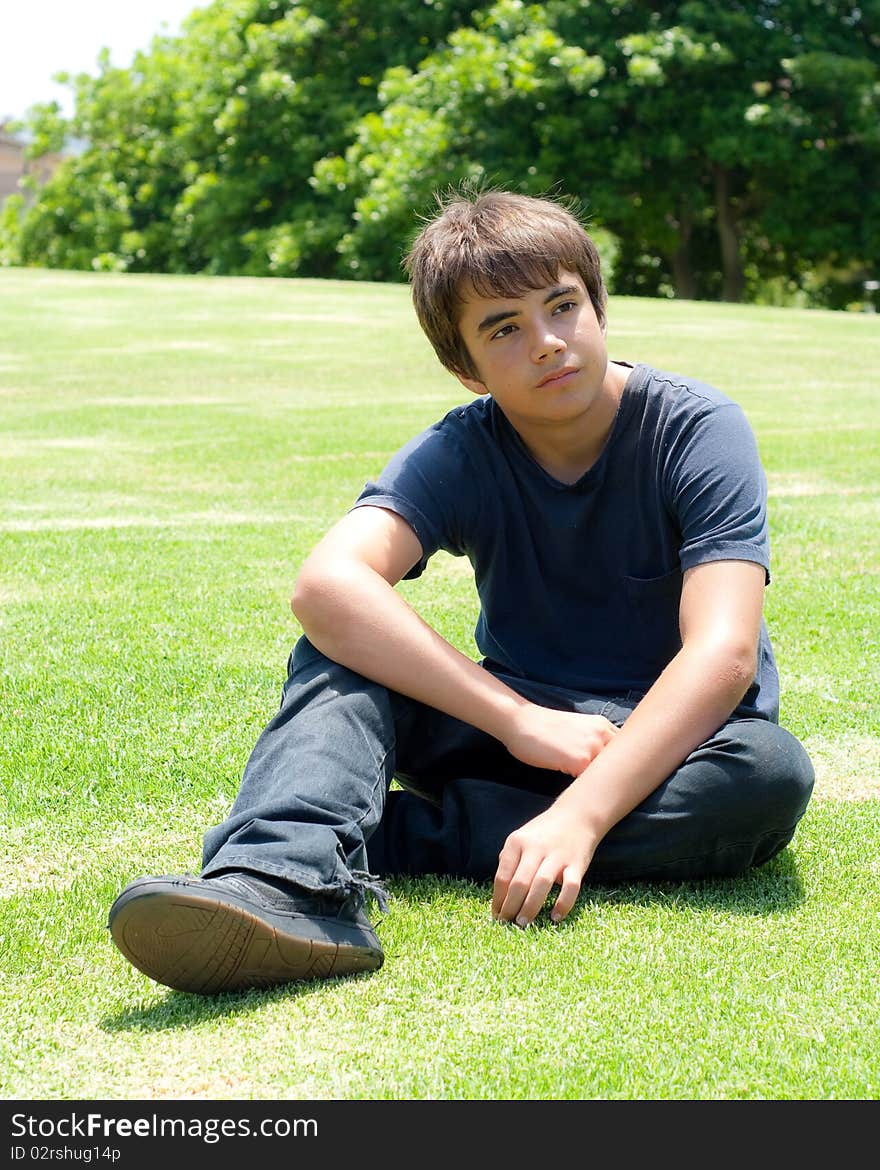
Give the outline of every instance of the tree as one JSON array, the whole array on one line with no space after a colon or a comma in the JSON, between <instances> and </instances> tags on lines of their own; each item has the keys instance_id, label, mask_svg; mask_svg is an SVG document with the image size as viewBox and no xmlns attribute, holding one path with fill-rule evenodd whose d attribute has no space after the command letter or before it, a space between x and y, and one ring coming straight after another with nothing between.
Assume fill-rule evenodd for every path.
<instances>
[{"instance_id":1,"label":"tree","mask_svg":"<svg viewBox=\"0 0 880 1170\"><path fill-rule=\"evenodd\" d=\"M415 63L426 48L467 17L474 5L455 0L413 5L406 0L385 0L379 5L362 0L219 0L190 14L181 37L160 37L126 69L112 68L106 53L99 58L99 74L75 77L76 111L68 131L87 142L86 150L65 165L42 191L37 205L19 217L17 246L23 262L68 267L110 267L134 270L323 274L336 260L332 245L345 224L319 215L309 181L315 161L329 150L343 150L353 122L376 105L378 83L386 66ZM48 134L46 109L37 109L29 126L38 141Z\"/></svg>"},{"instance_id":2,"label":"tree","mask_svg":"<svg viewBox=\"0 0 880 1170\"><path fill-rule=\"evenodd\" d=\"M97 77L79 76L73 131L90 145L59 171L31 208L9 203L0 231L8 260L60 266L402 279L401 256L436 190L469 179L536 193L562 192L579 198L594 231L618 242L613 288L620 293L737 299L758 296L773 279L807 289L815 303L843 304L852 299L852 283L877 272L880 218L880 0L841 4L830 0L729 0L721 7L704 0L549 0L545 3L384 0L219 0L191 15L180 38L160 38L126 70L112 68L104 57ZM57 110L36 110L31 128L41 145L58 136Z\"/></svg>"},{"instance_id":3,"label":"tree","mask_svg":"<svg viewBox=\"0 0 880 1170\"><path fill-rule=\"evenodd\" d=\"M327 155L315 168L315 189L330 199L336 190L354 194L354 213L348 230L342 235L337 249L351 273L371 279L400 279L400 256L414 227L414 210L428 210L437 189L467 180L517 186L532 193L557 185L565 142L587 131L592 111L600 116L592 131L598 139L607 131L601 105L581 104L578 99L593 93L606 68L601 59L565 42L550 27L545 6L502 0L474 18L476 27L459 28L414 71L401 66L387 72L378 93L382 109L364 116L345 155Z\"/></svg>"},{"instance_id":4,"label":"tree","mask_svg":"<svg viewBox=\"0 0 880 1170\"><path fill-rule=\"evenodd\" d=\"M353 273L389 279L406 244L408 208L425 206L432 187L476 175L534 193L561 188L580 197L596 222L609 228L620 241L616 291L658 293L671 285L679 295L737 300L767 277L786 271L802 277L807 269L853 257L876 257L877 186L852 185L856 167L871 175L877 167L878 37L868 28L878 6L778 0L718 7L701 1L647 5L635 0L554 0L539 6L503 0L475 16L475 28L459 28L414 70L399 67L387 74L379 93L382 109L363 118L345 155L328 155L315 168L316 185L330 198L333 188L356 192L354 216L338 247ZM810 214L822 187L828 218Z\"/></svg>"}]
</instances>

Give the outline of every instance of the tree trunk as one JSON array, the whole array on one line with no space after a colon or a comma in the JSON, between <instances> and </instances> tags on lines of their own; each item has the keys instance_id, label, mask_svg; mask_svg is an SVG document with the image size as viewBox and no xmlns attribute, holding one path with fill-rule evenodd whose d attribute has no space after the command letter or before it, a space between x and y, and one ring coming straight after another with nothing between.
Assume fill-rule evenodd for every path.
<instances>
[{"instance_id":1,"label":"tree trunk","mask_svg":"<svg viewBox=\"0 0 880 1170\"><path fill-rule=\"evenodd\" d=\"M696 278L693 269L690 248L693 220L692 213L686 208L679 213L677 220L678 246L670 258L676 299L696 299L697 293Z\"/></svg>"},{"instance_id":2,"label":"tree trunk","mask_svg":"<svg viewBox=\"0 0 880 1170\"><path fill-rule=\"evenodd\" d=\"M716 216L722 263L722 300L728 302L741 302L744 289L744 276L740 254L737 224L731 201L730 186L730 172L725 168L714 164L713 171Z\"/></svg>"}]
</instances>

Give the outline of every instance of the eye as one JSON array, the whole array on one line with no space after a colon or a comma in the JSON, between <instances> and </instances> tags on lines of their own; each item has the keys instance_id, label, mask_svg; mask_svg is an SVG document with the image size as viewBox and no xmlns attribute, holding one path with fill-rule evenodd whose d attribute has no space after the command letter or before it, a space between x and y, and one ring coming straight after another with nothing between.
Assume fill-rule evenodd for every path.
<instances>
[{"instance_id":1,"label":"eye","mask_svg":"<svg viewBox=\"0 0 880 1170\"><path fill-rule=\"evenodd\" d=\"M507 323L491 334L490 340L494 340L502 338L509 335L511 333L517 328L513 323Z\"/></svg>"},{"instance_id":2,"label":"eye","mask_svg":"<svg viewBox=\"0 0 880 1170\"><path fill-rule=\"evenodd\" d=\"M572 300L565 300L554 306L553 311L554 315L561 312L569 312L577 308L577 302Z\"/></svg>"}]
</instances>

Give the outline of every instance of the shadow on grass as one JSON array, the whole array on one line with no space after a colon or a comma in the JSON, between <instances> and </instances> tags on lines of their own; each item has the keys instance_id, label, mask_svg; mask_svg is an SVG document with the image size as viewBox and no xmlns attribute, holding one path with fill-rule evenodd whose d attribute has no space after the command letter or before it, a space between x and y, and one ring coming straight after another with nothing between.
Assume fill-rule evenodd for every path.
<instances>
[{"instance_id":1,"label":"shadow on grass","mask_svg":"<svg viewBox=\"0 0 880 1170\"><path fill-rule=\"evenodd\" d=\"M282 985L271 989L203 996L168 990L164 999L144 1006L127 1008L100 1020L99 1027L108 1033L164 1031L188 1028L210 1020L241 1016L260 1010L275 1001L298 999L320 992L325 992L329 985L325 979ZM369 978L370 972L346 977L335 982L351 983Z\"/></svg>"},{"instance_id":2,"label":"shadow on grass","mask_svg":"<svg viewBox=\"0 0 880 1170\"><path fill-rule=\"evenodd\" d=\"M582 908L588 904L675 905L694 910L701 909L748 915L763 915L790 912L802 903L804 895L795 857L786 849L764 865L739 877L665 882L591 883L585 880L577 905ZM402 878L388 879L389 892L402 898L415 898L429 902L440 901L449 897L478 899L487 903L491 898L491 883L481 883L453 878ZM540 917L533 926L550 925ZM554 891L548 901L550 905L558 891Z\"/></svg>"},{"instance_id":3,"label":"shadow on grass","mask_svg":"<svg viewBox=\"0 0 880 1170\"><path fill-rule=\"evenodd\" d=\"M570 928L591 905L610 904L674 906L689 911L719 911L747 915L765 915L792 912L803 900L803 890L794 857L787 849L765 865L738 878L681 882L628 883L613 886L587 884L582 890L575 913L552 930ZM246 1015L276 1001L299 998L326 991L329 985L322 979L257 991L223 994L207 997L171 991L161 1001L137 1008L129 1008L103 1018L99 1025L106 1032L161 1031L185 1028L214 1019ZM435 906L445 901L478 900L486 906L491 898L491 884L444 877L399 877L386 880L391 896ZM347 977L337 982L349 983L373 978L369 973ZM543 914L530 929L550 927L550 920Z\"/></svg>"},{"instance_id":4,"label":"shadow on grass","mask_svg":"<svg viewBox=\"0 0 880 1170\"><path fill-rule=\"evenodd\" d=\"M716 910L745 915L765 915L791 912L803 902L804 892L795 857L786 849L764 865L736 878L705 879L696 881L633 883L616 886L599 884L586 886L582 898L594 903L625 903L634 905L671 904L695 910Z\"/></svg>"}]
</instances>

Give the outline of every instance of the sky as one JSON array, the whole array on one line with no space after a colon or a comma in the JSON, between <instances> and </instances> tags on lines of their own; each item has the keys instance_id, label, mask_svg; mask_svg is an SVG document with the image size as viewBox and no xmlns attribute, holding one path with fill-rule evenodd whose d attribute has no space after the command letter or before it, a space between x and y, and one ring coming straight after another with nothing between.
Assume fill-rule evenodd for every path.
<instances>
[{"instance_id":1,"label":"sky","mask_svg":"<svg viewBox=\"0 0 880 1170\"><path fill-rule=\"evenodd\" d=\"M58 100L67 116L73 113L72 92L52 82L52 75L59 71L97 73L97 57L103 46L109 48L113 65L123 67L130 65L136 50L148 48L156 33L177 33L184 18L193 9L207 6L209 0L43 0L39 3L26 0L12 0L4 14L0 39L0 121L21 116L35 102Z\"/></svg>"}]
</instances>

